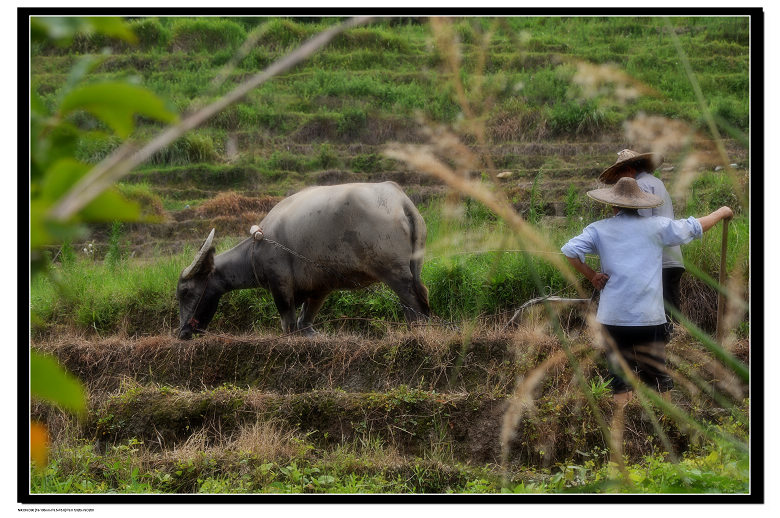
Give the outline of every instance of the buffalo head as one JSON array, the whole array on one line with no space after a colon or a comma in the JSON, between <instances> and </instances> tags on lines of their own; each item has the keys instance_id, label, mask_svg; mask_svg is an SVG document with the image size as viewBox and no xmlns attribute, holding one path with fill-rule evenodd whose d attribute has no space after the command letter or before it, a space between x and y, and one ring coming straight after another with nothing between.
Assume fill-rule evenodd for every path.
<instances>
[{"instance_id":1,"label":"buffalo head","mask_svg":"<svg viewBox=\"0 0 780 518\"><path fill-rule=\"evenodd\" d=\"M215 314L217 309L218 302L222 294L214 277L214 261L215 249L212 243L216 229L212 229L209 235L201 247L192 263L184 269L179 278L177 288L177 297L179 304L180 320L179 339L190 339L194 331L205 329Z\"/></svg>"}]
</instances>

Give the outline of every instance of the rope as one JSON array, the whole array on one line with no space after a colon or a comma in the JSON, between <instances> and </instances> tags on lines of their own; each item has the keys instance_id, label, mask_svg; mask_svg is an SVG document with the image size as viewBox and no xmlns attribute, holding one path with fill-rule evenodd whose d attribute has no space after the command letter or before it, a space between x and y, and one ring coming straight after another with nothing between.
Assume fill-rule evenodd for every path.
<instances>
[{"instance_id":1,"label":"rope","mask_svg":"<svg viewBox=\"0 0 780 518\"><path fill-rule=\"evenodd\" d=\"M329 271L344 280L348 284L352 283L353 289L365 289L381 298L385 296L374 287L366 287L360 286L357 282L348 280L344 275L327 265L322 264L307 257L277 241L263 234L262 229L253 227L250 231L254 230L251 235L254 239L251 262L255 279L260 287L260 283L255 269L254 260L254 248L257 243L261 241L266 241L292 255L321 269ZM425 315L413 308L403 303L400 299L397 302L401 307L411 312L428 320L437 320L441 322L433 324L429 322L422 324L415 323L415 325L426 325L452 328L459 329L457 324L440 317Z\"/></svg>"},{"instance_id":2,"label":"rope","mask_svg":"<svg viewBox=\"0 0 780 518\"><path fill-rule=\"evenodd\" d=\"M498 252L503 253L527 253L536 254L559 255L565 255L560 252L545 251L541 250L521 249L490 249L486 250L479 250L464 252L460 252L435 256L430 257L426 260L431 261L443 258L467 255L475 255Z\"/></svg>"},{"instance_id":3,"label":"rope","mask_svg":"<svg viewBox=\"0 0 780 518\"><path fill-rule=\"evenodd\" d=\"M554 293L549 293L546 295L529 300L522 305L517 309L512 317L504 326L501 331L506 330L507 327L513 323L517 316L521 314L527 307L543 302L586 303L587 301L588 305L586 311L588 311L596 296L597 290L594 290L590 298L568 298L555 296L574 285L569 283L569 285L561 289ZM551 289L548 285L544 288L551 290Z\"/></svg>"},{"instance_id":4,"label":"rope","mask_svg":"<svg viewBox=\"0 0 780 518\"><path fill-rule=\"evenodd\" d=\"M208 283L211 277L211 271L207 276L202 290L193 310L192 311L189 319L187 320L185 325L182 325L179 329L180 333L187 324L191 327L193 331L203 331L198 328L199 321L195 317L206 291L208 287Z\"/></svg>"},{"instance_id":5,"label":"rope","mask_svg":"<svg viewBox=\"0 0 780 518\"><path fill-rule=\"evenodd\" d=\"M527 307L546 300L560 302L576 302L581 303L588 302L588 311L595 298L596 290L589 299L561 298L554 295L574 286L571 284L552 294L550 285L545 287L548 291L547 295L529 300L525 303L517 310L509 321L502 327L501 332L505 331L514 321L517 316ZM355 321L362 321L393 326L406 326L405 323L365 317L341 317L324 320L319 322L320 325L336 322ZM416 322L411 325L414 327L446 327L455 331L460 331L460 327L455 323L439 317L433 317L441 321L440 323L430 322ZM301 333L309 328L297 329L272 338L266 339L255 343L263 344L281 340ZM215 333L204 329L193 329L193 331L231 341L238 342L242 340L229 335L219 333ZM501 312L501 314L508 314L511 310ZM404 306L400 301L399 305Z\"/></svg>"},{"instance_id":6,"label":"rope","mask_svg":"<svg viewBox=\"0 0 780 518\"><path fill-rule=\"evenodd\" d=\"M344 275L330 267L317 262L265 235L259 226L254 226L250 231L253 239L250 255L250 261L254 277L258 287L262 286L256 270L255 261L255 249L259 242L266 241L292 255L321 269L330 271L349 283ZM501 330L505 330L525 308L543 301L570 302L582 302L589 301L588 309L595 298L596 290L590 299L563 298L555 296L574 285L570 284L554 293L549 285L545 287L546 295L529 300L520 307ZM426 318L428 322L414 322L412 326L433 327L444 327L455 330L460 330L459 326L455 323L437 316L425 316L413 308L406 305L399 298L397 302L401 307ZM523 252L556 254L563 255L558 252L554 252L527 250L507 250L503 249L456 253L451 256L496 252L512 253ZM380 322L391 325L405 325L397 322L361 317L344 317L322 321L319 323L324 324L338 321L357 320L373 322ZM263 343L282 339L305 331L309 327L302 329L297 329L277 337L259 342ZM230 340L235 340L228 336L215 333L192 326L194 331ZM364 288L380 298L384 296L373 286ZM359 285L352 281L353 289L364 289ZM429 322L435 319L439 322Z\"/></svg>"},{"instance_id":7,"label":"rope","mask_svg":"<svg viewBox=\"0 0 780 518\"><path fill-rule=\"evenodd\" d=\"M429 261L438 259L442 257L447 257L465 255L474 255L493 252L516 253L531 253L557 255L565 255L560 252L555 252L525 249L492 249L488 250L455 253L442 256L435 256L428 259ZM272 239L265 236L262 238L289 253L322 269L327 269L343 278L344 276L332 269L316 262ZM588 300L593 301L595 294L589 299L555 299L555 295L574 286L573 283L552 294L550 285L546 287L549 291L547 295L538 299L532 299L537 303L543 300L574 301L584 301ZM436 316L432 316L428 318L442 320L445 326L455 328L459 328L458 324ZM414 309L404 304L399 299L398 304L414 313L419 315L420 313ZM370 287L366 287L368 291L380 296L376 288ZM528 305L533 301L527 301L521 309ZM360 287L353 283L356 288L361 289Z\"/></svg>"}]
</instances>

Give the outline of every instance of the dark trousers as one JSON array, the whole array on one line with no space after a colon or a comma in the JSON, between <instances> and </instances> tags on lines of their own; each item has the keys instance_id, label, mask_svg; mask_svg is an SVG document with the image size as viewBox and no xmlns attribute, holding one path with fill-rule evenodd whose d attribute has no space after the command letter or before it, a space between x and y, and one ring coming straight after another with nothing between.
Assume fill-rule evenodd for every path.
<instances>
[{"instance_id":1,"label":"dark trousers","mask_svg":"<svg viewBox=\"0 0 780 518\"><path fill-rule=\"evenodd\" d=\"M679 311L681 311L680 306L681 301L680 284L682 275L685 271L685 269L681 267L662 268L663 298L667 303ZM667 320L673 320L667 310Z\"/></svg>"},{"instance_id":2,"label":"dark trousers","mask_svg":"<svg viewBox=\"0 0 780 518\"><path fill-rule=\"evenodd\" d=\"M672 389L674 384L666 369L665 360L666 325L662 324L653 326L620 326L602 325L607 341L607 359L611 376L610 386L614 395L632 390L630 383L626 381L618 355L622 358L629 369L643 382L658 392L665 392Z\"/></svg>"},{"instance_id":3,"label":"dark trousers","mask_svg":"<svg viewBox=\"0 0 780 518\"><path fill-rule=\"evenodd\" d=\"M665 303L675 308L676 310L681 312L681 295L680 284L682 275L686 270L681 267L662 268L663 296ZM668 343L672 330L672 323L677 321L665 307L667 323L665 327L666 335L664 340Z\"/></svg>"}]
</instances>

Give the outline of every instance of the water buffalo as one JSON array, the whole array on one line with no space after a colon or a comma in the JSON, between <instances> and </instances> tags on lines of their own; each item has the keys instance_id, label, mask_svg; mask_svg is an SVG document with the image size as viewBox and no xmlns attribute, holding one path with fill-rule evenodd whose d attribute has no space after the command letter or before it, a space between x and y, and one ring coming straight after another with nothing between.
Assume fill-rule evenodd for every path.
<instances>
[{"instance_id":1,"label":"water buffalo","mask_svg":"<svg viewBox=\"0 0 780 518\"><path fill-rule=\"evenodd\" d=\"M270 290L281 317L284 332L298 330L307 335L314 334L312 323L328 294L333 290L362 288L376 282L384 282L399 296L407 323L429 317L428 292L420 278L427 232L424 220L415 206L395 182L379 183L358 183L308 188L281 201L268 213L259 226L251 229L251 236L231 249L215 256L212 230L193 261L180 275L177 290L180 312L179 339L189 339L194 331L205 329L215 314L220 296L231 290L262 287ZM296 320L296 308L302 304L301 316Z\"/></svg>"}]
</instances>

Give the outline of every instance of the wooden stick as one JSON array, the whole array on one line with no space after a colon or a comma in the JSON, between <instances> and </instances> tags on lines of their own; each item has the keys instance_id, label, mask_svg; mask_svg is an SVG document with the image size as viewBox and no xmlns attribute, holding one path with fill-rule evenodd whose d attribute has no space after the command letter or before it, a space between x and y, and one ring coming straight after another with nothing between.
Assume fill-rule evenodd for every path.
<instances>
[{"instance_id":1,"label":"wooden stick","mask_svg":"<svg viewBox=\"0 0 780 518\"><path fill-rule=\"evenodd\" d=\"M726 277L726 264L728 233L728 225L730 218L728 218L723 220L723 226L721 244L721 252L719 278L719 284L721 287L725 285ZM719 292L717 309L716 332L716 340L720 343L722 343L726 331L723 329L725 308L726 304L726 298L723 292Z\"/></svg>"}]
</instances>

